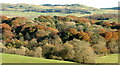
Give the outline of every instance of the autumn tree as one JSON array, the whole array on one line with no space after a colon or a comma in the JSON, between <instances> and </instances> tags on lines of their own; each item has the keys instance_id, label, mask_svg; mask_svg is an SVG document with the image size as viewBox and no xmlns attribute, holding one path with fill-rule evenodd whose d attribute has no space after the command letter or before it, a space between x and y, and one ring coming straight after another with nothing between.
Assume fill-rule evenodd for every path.
<instances>
[{"instance_id":1,"label":"autumn tree","mask_svg":"<svg viewBox=\"0 0 120 65\"><path fill-rule=\"evenodd\" d=\"M108 40L112 38L112 32L106 32L105 35L105 39Z\"/></svg>"},{"instance_id":2,"label":"autumn tree","mask_svg":"<svg viewBox=\"0 0 120 65\"><path fill-rule=\"evenodd\" d=\"M77 38L82 40L89 41L90 41L90 38L87 33L81 31L76 35L78 35Z\"/></svg>"},{"instance_id":3,"label":"autumn tree","mask_svg":"<svg viewBox=\"0 0 120 65\"><path fill-rule=\"evenodd\" d=\"M2 31L11 31L12 30L10 26L8 24L4 23L2 24L0 24L0 28L2 28Z\"/></svg>"},{"instance_id":4,"label":"autumn tree","mask_svg":"<svg viewBox=\"0 0 120 65\"><path fill-rule=\"evenodd\" d=\"M8 17L4 16L0 16L0 20L5 21L3 20L8 20Z\"/></svg>"},{"instance_id":5,"label":"autumn tree","mask_svg":"<svg viewBox=\"0 0 120 65\"><path fill-rule=\"evenodd\" d=\"M42 48L41 47L37 47L36 49L35 47L34 56L35 57L42 57Z\"/></svg>"},{"instance_id":6,"label":"autumn tree","mask_svg":"<svg viewBox=\"0 0 120 65\"><path fill-rule=\"evenodd\" d=\"M119 51L118 47L118 43L117 40L116 40L114 38L110 39L107 43L107 46L111 53L118 53Z\"/></svg>"}]
</instances>

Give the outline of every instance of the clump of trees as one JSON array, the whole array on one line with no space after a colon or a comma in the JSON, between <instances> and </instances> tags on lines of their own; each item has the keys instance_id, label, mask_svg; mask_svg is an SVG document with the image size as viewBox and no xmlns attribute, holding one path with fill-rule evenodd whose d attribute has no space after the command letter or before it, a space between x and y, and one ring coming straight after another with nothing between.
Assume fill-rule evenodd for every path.
<instances>
[{"instance_id":1,"label":"clump of trees","mask_svg":"<svg viewBox=\"0 0 120 65\"><path fill-rule=\"evenodd\" d=\"M86 18L88 18L96 20L96 19L99 20L105 20L114 19L118 18L118 15L116 14L97 14L90 16L86 16Z\"/></svg>"},{"instance_id":2,"label":"clump of trees","mask_svg":"<svg viewBox=\"0 0 120 65\"><path fill-rule=\"evenodd\" d=\"M119 53L118 49L118 42L119 38L118 34L119 30L119 23L111 22L105 22L91 19L85 18L82 17L82 18L70 15L68 16L40 16L36 18L30 23L27 18L23 17L18 17L8 18L5 16L0 16L1 18L2 23L0 24L0 28L2 35L1 39L2 41L3 47L2 45L3 51L3 53L14 54L27 56L36 57L43 57L51 59L66 60L73 61L81 63L95 63L96 61L97 56L102 55L102 56L107 54L118 53Z\"/></svg>"}]
</instances>

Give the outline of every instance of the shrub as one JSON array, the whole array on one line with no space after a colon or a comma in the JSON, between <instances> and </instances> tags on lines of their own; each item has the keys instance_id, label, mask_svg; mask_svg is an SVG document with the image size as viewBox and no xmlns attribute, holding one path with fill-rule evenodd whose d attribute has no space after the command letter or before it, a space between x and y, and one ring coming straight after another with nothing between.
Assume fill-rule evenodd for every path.
<instances>
[{"instance_id":1,"label":"shrub","mask_svg":"<svg viewBox=\"0 0 120 65\"><path fill-rule=\"evenodd\" d=\"M32 50L26 49L26 54L24 55L29 56L33 57L34 55L34 51Z\"/></svg>"},{"instance_id":2,"label":"shrub","mask_svg":"<svg viewBox=\"0 0 120 65\"><path fill-rule=\"evenodd\" d=\"M22 48L16 49L15 54L19 55L23 55L23 57L26 53L26 48L24 47L20 47Z\"/></svg>"},{"instance_id":3,"label":"shrub","mask_svg":"<svg viewBox=\"0 0 120 65\"><path fill-rule=\"evenodd\" d=\"M96 43L95 41L93 46L92 46L94 50L94 51L96 54L105 55L109 52L106 46L106 41L103 37L99 36L97 40L96 38ZM94 41L94 40L93 39L93 41Z\"/></svg>"},{"instance_id":4,"label":"shrub","mask_svg":"<svg viewBox=\"0 0 120 65\"><path fill-rule=\"evenodd\" d=\"M20 41L16 39L12 39L11 42L6 42L5 45L6 47L11 48L20 48L21 46L21 41Z\"/></svg>"},{"instance_id":5,"label":"shrub","mask_svg":"<svg viewBox=\"0 0 120 65\"><path fill-rule=\"evenodd\" d=\"M77 18L78 17L71 15L66 16L68 17L72 20L76 20Z\"/></svg>"},{"instance_id":6,"label":"shrub","mask_svg":"<svg viewBox=\"0 0 120 65\"><path fill-rule=\"evenodd\" d=\"M3 53L11 54L15 54L16 50L15 48L4 48L3 51Z\"/></svg>"},{"instance_id":7,"label":"shrub","mask_svg":"<svg viewBox=\"0 0 120 65\"><path fill-rule=\"evenodd\" d=\"M0 16L0 20L7 20L9 18L5 16Z\"/></svg>"},{"instance_id":8,"label":"shrub","mask_svg":"<svg viewBox=\"0 0 120 65\"><path fill-rule=\"evenodd\" d=\"M49 43L49 46L52 46L53 50L50 51L51 55L50 53L49 58L60 60L66 59L65 58L66 54L66 50L65 50L63 45L62 44L50 45Z\"/></svg>"},{"instance_id":9,"label":"shrub","mask_svg":"<svg viewBox=\"0 0 120 65\"><path fill-rule=\"evenodd\" d=\"M51 58L52 54L53 56L55 52L56 51L55 46L48 44L47 44L42 47L43 49L42 53L43 51L43 56L47 58Z\"/></svg>"},{"instance_id":10,"label":"shrub","mask_svg":"<svg viewBox=\"0 0 120 65\"><path fill-rule=\"evenodd\" d=\"M64 22L60 22L56 24L56 28L60 31L68 30L68 29L72 28L76 28L75 23L73 22L68 22L62 23Z\"/></svg>"},{"instance_id":11,"label":"shrub","mask_svg":"<svg viewBox=\"0 0 120 65\"><path fill-rule=\"evenodd\" d=\"M112 38L112 32L106 32L105 35L105 39L108 40Z\"/></svg>"},{"instance_id":12,"label":"shrub","mask_svg":"<svg viewBox=\"0 0 120 65\"><path fill-rule=\"evenodd\" d=\"M42 57L42 48L41 47L37 47L36 49L35 47L34 56L35 57Z\"/></svg>"},{"instance_id":13,"label":"shrub","mask_svg":"<svg viewBox=\"0 0 120 65\"><path fill-rule=\"evenodd\" d=\"M29 44L26 45L27 48L31 50L35 49L34 48L34 47L38 47L39 45L36 39L35 38L31 40L30 39Z\"/></svg>"},{"instance_id":14,"label":"shrub","mask_svg":"<svg viewBox=\"0 0 120 65\"><path fill-rule=\"evenodd\" d=\"M75 52L73 47L74 46L68 43L65 43L64 46L65 55L64 53L64 59L70 60L74 60L75 56Z\"/></svg>"},{"instance_id":15,"label":"shrub","mask_svg":"<svg viewBox=\"0 0 120 65\"><path fill-rule=\"evenodd\" d=\"M78 34L78 31L72 28L70 28L69 31L71 33L74 35Z\"/></svg>"},{"instance_id":16,"label":"shrub","mask_svg":"<svg viewBox=\"0 0 120 65\"><path fill-rule=\"evenodd\" d=\"M57 45L62 44L62 40L59 35L49 35L52 37L48 38L48 43L53 45Z\"/></svg>"},{"instance_id":17,"label":"shrub","mask_svg":"<svg viewBox=\"0 0 120 65\"><path fill-rule=\"evenodd\" d=\"M77 34L77 38L82 40L89 41L90 41L90 38L87 33L81 31Z\"/></svg>"},{"instance_id":18,"label":"shrub","mask_svg":"<svg viewBox=\"0 0 120 65\"><path fill-rule=\"evenodd\" d=\"M45 37L43 36L48 36L49 34L49 33L43 30L38 30L36 33L36 38Z\"/></svg>"},{"instance_id":19,"label":"shrub","mask_svg":"<svg viewBox=\"0 0 120 65\"><path fill-rule=\"evenodd\" d=\"M113 25L109 23L111 22L105 22L104 21L103 26L106 26L109 27Z\"/></svg>"},{"instance_id":20,"label":"shrub","mask_svg":"<svg viewBox=\"0 0 120 65\"><path fill-rule=\"evenodd\" d=\"M0 27L2 27L2 31L7 31L5 30L10 31L12 30L10 26L8 24L4 23L2 24L0 24Z\"/></svg>"},{"instance_id":21,"label":"shrub","mask_svg":"<svg viewBox=\"0 0 120 65\"><path fill-rule=\"evenodd\" d=\"M23 24L28 20L24 17L13 17L11 21L11 24L14 25L19 25Z\"/></svg>"},{"instance_id":22,"label":"shrub","mask_svg":"<svg viewBox=\"0 0 120 65\"><path fill-rule=\"evenodd\" d=\"M77 25L77 27L76 27L78 31L83 31L84 27L83 25Z\"/></svg>"},{"instance_id":23,"label":"shrub","mask_svg":"<svg viewBox=\"0 0 120 65\"><path fill-rule=\"evenodd\" d=\"M75 52L75 59L76 57L75 61L82 63L96 63L96 57L95 53L94 53L92 48L91 48L89 43L84 41L76 40L76 42L80 43L76 45Z\"/></svg>"},{"instance_id":24,"label":"shrub","mask_svg":"<svg viewBox=\"0 0 120 65\"><path fill-rule=\"evenodd\" d=\"M67 22L65 21L70 21L70 18L61 16L54 16L54 18L60 21Z\"/></svg>"},{"instance_id":25,"label":"shrub","mask_svg":"<svg viewBox=\"0 0 120 65\"><path fill-rule=\"evenodd\" d=\"M113 38L111 39L107 42L107 47L110 51L112 53L118 53L119 52L118 45L119 42L118 42Z\"/></svg>"},{"instance_id":26,"label":"shrub","mask_svg":"<svg viewBox=\"0 0 120 65\"><path fill-rule=\"evenodd\" d=\"M117 32L112 32L112 39L113 37L116 41L119 37L119 33Z\"/></svg>"},{"instance_id":27,"label":"shrub","mask_svg":"<svg viewBox=\"0 0 120 65\"><path fill-rule=\"evenodd\" d=\"M64 44L64 42L74 39L73 38L72 32L71 34L69 31L61 31L59 34Z\"/></svg>"},{"instance_id":28,"label":"shrub","mask_svg":"<svg viewBox=\"0 0 120 65\"><path fill-rule=\"evenodd\" d=\"M84 23L79 23L77 24L76 25L76 26L80 26L81 24L82 28L80 28L84 31L87 31L88 26ZM78 28L78 30L79 30L79 29Z\"/></svg>"},{"instance_id":29,"label":"shrub","mask_svg":"<svg viewBox=\"0 0 120 65\"><path fill-rule=\"evenodd\" d=\"M3 39L4 40L11 39L15 36L14 35L11 31L4 31L2 35Z\"/></svg>"}]
</instances>

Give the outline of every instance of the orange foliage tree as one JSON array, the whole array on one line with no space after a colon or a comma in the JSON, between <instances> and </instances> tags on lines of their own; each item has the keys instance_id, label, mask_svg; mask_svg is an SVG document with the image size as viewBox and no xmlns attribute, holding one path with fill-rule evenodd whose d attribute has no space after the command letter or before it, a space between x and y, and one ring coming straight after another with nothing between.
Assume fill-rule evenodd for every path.
<instances>
[{"instance_id":1,"label":"orange foliage tree","mask_svg":"<svg viewBox=\"0 0 120 65\"><path fill-rule=\"evenodd\" d=\"M70 28L69 31L71 33L74 35L78 34L78 31L72 28Z\"/></svg>"},{"instance_id":2,"label":"orange foliage tree","mask_svg":"<svg viewBox=\"0 0 120 65\"><path fill-rule=\"evenodd\" d=\"M11 31L12 30L10 26L8 24L4 23L2 23L1 25L0 23L0 28L2 28L2 31L8 30Z\"/></svg>"},{"instance_id":3,"label":"orange foliage tree","mask_svg":"<svg viewBox=\"0 0 120 65\"><path fill-rule=\"evenodd\" d=\"M112 38L112 32L105 32L105 39L108 40Z\"/></svg>"},{"instance_id":4,"label":"orange foliage tree","mask_svg":"<svg viewBox=\"0 0 120 65\"><path fill-rule=\"evenodd\" d=\"M116 32L112 32L112 38L117 39L119 38L119 35L118 34L120 33Z\"/></svg>"},{"instance_id":5,"label":"orange foliage tree","mask_svg":"<svg viewBox=\"0 0 120 65\"><path fill-rule=\"evenodd\" d=\"M108 26L109 27L113 25L108 22L104 22L103 24L104 26Z\"/></svg>"},{"instance_id":6,"label":"orange foliage tree","mask_svg":"<svg viewBox=\"0 0 120 65\"><path fill-rule=\"evenodd\" d=\"M9 18L5 16L0 16L0 20L7 20Z\"/></svg>"},{"instance_id":7,"label":"orange foliage tree","mask_svg":"<svg viewBox=\"0 0 120 65\"><path fill-rule=\"evenodd\" d=\"M23 17L15 17L13 18L12 19L11 23L13 26L18 25L25 24L27 20L27 18Z\"/></svg>"},{"instance_id":8,"label":"orange foliage tree","mask_svg":"<svg viewBox=\"0 0 120 65\"><path fill-rule=\"evenodd\" d=\"M86 41L90 41L90 38L88 34L84 32L80 31L78 34L78 38L79 38Z\"/></svg>"}]
</instances>

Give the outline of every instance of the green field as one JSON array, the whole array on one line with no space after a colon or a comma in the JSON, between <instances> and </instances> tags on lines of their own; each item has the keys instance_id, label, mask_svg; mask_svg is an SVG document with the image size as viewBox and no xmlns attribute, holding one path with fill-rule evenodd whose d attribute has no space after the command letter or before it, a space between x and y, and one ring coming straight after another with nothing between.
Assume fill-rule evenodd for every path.
<instances>
[{"instance_id":1,"label":"green field","mask_svg":"<svg viewBox=\"0 0 120 65\"><path fill-rule=\"evenodd\" d=\"M11 54L0 54L1 55L2 55L2 63L73 63L75 62L64 61L58 60L48 59L40 58L30 57L15 55ZM109 55L98 58L97 63L118 63L118 54L111 54L113 55Z\"/></svg>"},{"instance_id":2,"label":"green field","mask_svg":"<svg viewBox=\"0 0 120 65\"><path fill-rule=\"evenodd\" d=\"M118 54L112 54L110 55L109 55L98 58L97 62L100 63L118 63Z\"/></svg>"},{"instance_id":3,"label":"green field","mask_svg":"<svg viewBox=\"0 0 120 65\"><path fill-rule=\"evenodd\" d=\"M58 13L46 13L32 12L25 12L11 11L0 11L0 15L13 16L22 16L30 18L39 17L37 16L44 15L57 16L63 16L72 15L80 17L83 16L89 16L91 14L80 14L74 13L70 14Z\"/></svg>"},{"instance_id":4,"label":"green field","mask_svg":"<svg viewBox=\"0 0 120 65\"><path fill-rule=\"evenodd\" d=\"M29 57L16 55L11 54L0 54L1 55L2 55L2 63L72 63L74 62L63 61L57 60L47 59L41 58Z\"/></svg>"}]
</instances>

